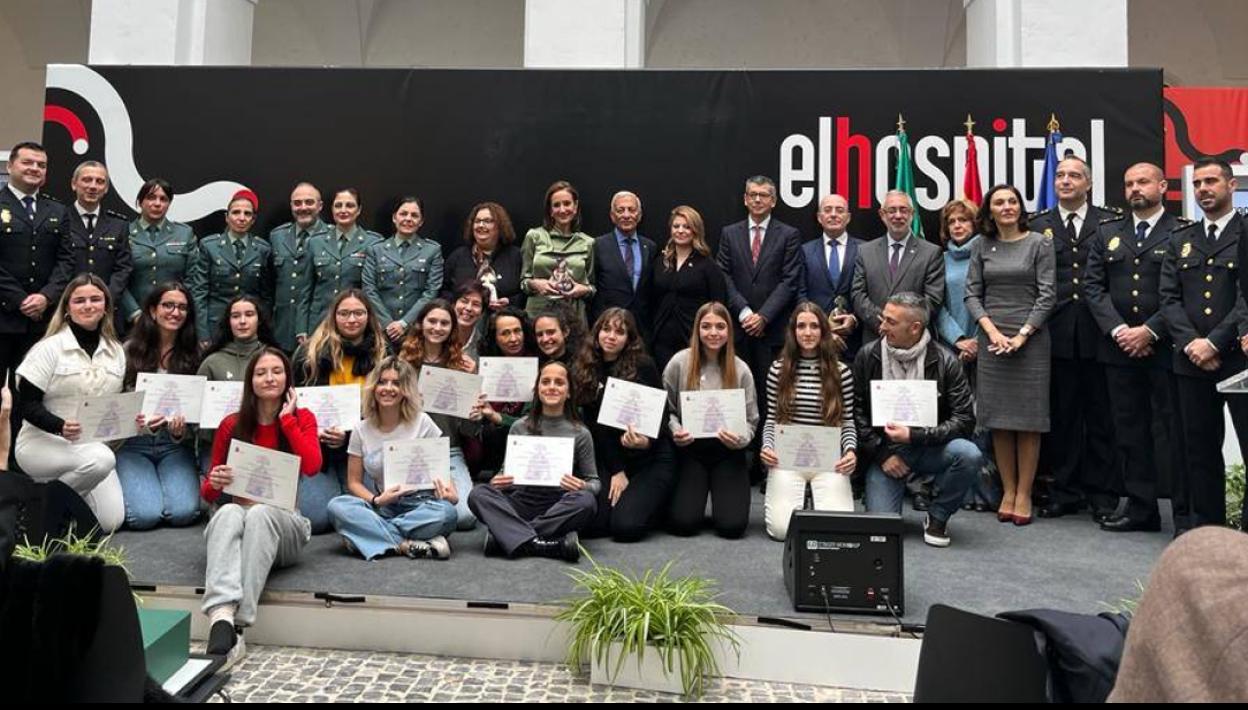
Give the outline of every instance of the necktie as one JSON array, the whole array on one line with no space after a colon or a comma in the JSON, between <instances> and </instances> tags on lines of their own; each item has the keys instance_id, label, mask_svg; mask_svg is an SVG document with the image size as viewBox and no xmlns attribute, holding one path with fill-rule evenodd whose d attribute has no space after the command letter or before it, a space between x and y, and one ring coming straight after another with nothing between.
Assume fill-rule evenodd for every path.
<instances>
[{"instance_id":1,"label":"necktie","mask_svg":"<svg viewBox=\"0 0 1248 710\"><path fill-rule=\"evenodd\" d=\"M635 288L636 284L636 266L633 249L635 239L631 237L627 237L624 241L624 260L627 272L630 280L630 284Z\"/></svg>"},{"instance_id":2,"label":"necktie","mask_svg":"<svg viewBox=\"0 0 1248 710\"><path fill-rule=\"evenodd\" d=\"M302 253L305 247L306 241L308 237L308 232L305 230L301 230L297 236L297 252Z\"/></svg>"},{"instance_id":3,"label":"necktie","mask_svg":"<svg viewBox=\"0 0 1248 710\"><path fill-rule=\"evenodd\" d=\"M889 263L890 277L895 277L900 262L902 243L895 243L891 245L893 251Z\"/></svg>"},{"instance_id":4,"label":"necktie","mask_svg":"<svg viewBox=\"0 0 1248 710\"><path fill-rule=\"evenodd\" d=\"M838 285L840 276L840 268L838 250L838 244L835 240L829 241L830 247L828 261L828 271L830 280L834 288Z\"/></svg>"},{"instance_id":5,"label":"necktie","mask_svg":"<svg viewBox=\"0 0 1248 710\"><path fill-rule=\"evenodd\" d=\"M148 233L150 238L154 240L157 236L159 232L158 227L154 225L150 225L145 229Z\"/></svg>"},{"instance_id":6,"label":"necktie","mask_svg":"<svg viewBox=\"0 0 1248 710\"><path fill-rule=\"evenodd\" d=\"M35 204L35 199L31 196L26 196L21 200L25 207L29 219L33 221L36 215Z\"/></svg>"},{"instance_id":7,"label":"necktie","mask_svg":"<svg viewBox=\"0 0 1248 710\"><path fill-rule=\"evenodd\" d=\"M1078 231L1075 226L1076 213L1073 212L1068 215L1067 219L1066 228L1068 239L1071 243L1077 242L1078 238Z\"/></svg>"},{"instance_id":8,"label":"necktie","mask_svg":"<svg viewBox=\"0 0 1248 710\"><path fill-rule=\"evenodd\" d=\"M1149 226L1147 222L1141 222L1136 226L1137 248L1141 247L1146 237Z\"/></svg>"},{"instance_id":9,"label":"necktie","mask_svg":"<svg viewBox=\"0 0 1248 710\"><path fill-rule=\"evenodd\" d=\"M339 239L338 248L340 259L344 258L350 243L350 238L346 235L341 235Z\"/></svg>"},{"instance_id":10,"label":"necktie","mask_svg":"<svg viewBox=\"0 0 1248 710\"><path fill-rule=\"evenodd\" d=\"M1217 238L1217 230L1218 228L1216 224L1210 224L1208 227L1208 241L1210 245L1216 244Z\"/></svg>"},{"instance_id":11,"label":"necktie","mask_svg":"<svg viewBox=\"0 0 1248 710\"><path fill-rule=\"evenodd\" d=\"M94 233L96 214L88 214L83 215L86 221L86 231L88 236L93 236Z\"/></svg>"},{"instance_id":12,"label":"necktie","mask_svg":"<svg viewBox=\"0 0 1248 710\"><path fill-rule=\"evenodd\" d=\"M761 250L762 232L762 228L758 225L753 225L753 237L751 243L751 255L753 264L757 264Z\"/></svg>"},{"instance_id":13,"label":"necktie","mask_svg":"<svg viewBox=\"0 0 1248 710\"><path fill-rule=\"evenodd\" d=\"M237 262L240 266L243 262L245 253L245 244L243 239L234 239L233 244Z\"/></svg>"}]
</instances>

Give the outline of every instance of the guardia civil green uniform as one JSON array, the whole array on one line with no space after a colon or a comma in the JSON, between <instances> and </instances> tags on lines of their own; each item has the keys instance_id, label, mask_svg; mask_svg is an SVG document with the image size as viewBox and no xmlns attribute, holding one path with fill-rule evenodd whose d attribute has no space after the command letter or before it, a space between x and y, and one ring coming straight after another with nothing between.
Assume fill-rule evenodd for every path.
<instances>
[{"instance_id":1,"label":"guardia civil green uniform","mask_svg":"<svg viewBox=\"0 0 1248 710\"><path fill-rule=\"evenodd\" d=\"M312 273L310 253L310 245L312 238L329 234L329 226L319 220L304 229L293 223L284 224L270 232L269 238L275 280L273 299L274 336L279 346L288 353L293 351L297 345L297 336L309 334L307 329L312 293Z\"/></svg>"},{"instance_id":2,"label":"guardia civil green uniform","mask_svg":"<svg viewBox=\"0 0 1248 710\"><path fill-rule=\"evenodd\" d=\"M267 241L250 233L240 238L227 234L217 234L202 238L192 260L187 279L196 307L196 328L200 341L210 340L219 322L225 317L225 309L230 301L239 295L249 295L259 300L265 312L271 312L273 288L272 250Z\"/></svg>"},{"instance_id":3,"label":"guardia civil green uniform","mask_svg":"<svg viewBox=\"0 0 1248 710\"><path fill-rule=\"evenodd\" d=\"M166 282L180 282L186 284L190 268L197 246L194 233L188 225L164 219L153 225L141 217L131 222L129 229L130 248L133 265L128 284L120 299L120 312L128 323L139 315L142 302L157 285Z\"/></svg>"},{"instance_id":4,"label":"guardia civil green uniform","mask_svg":"<svg viewBox=\"0 0 1248 710\"><path fill-rule=\"evenodd\" d=\"M308 317L304 332L311 333L324 317L334 298L343 290L363 287L363 272L367 249L384 241L382 236L357 225L348 233L341 233L337 227L330 228L326 234L313 237L309 247L312 263L312 294Z\"/></svg>"},{"instance_id":5,"label":"guardia civil green uniform","mask_svg":"<svg viewBox=\"0 0 1248 710\"><path fill-rule=\"evenodd\" d=\"M437 242L415 236L409 240L400 239L397 235L369 248L366 253L362 277L364 290L383 327L400 320L406 326L411 326L421 308L438 295L443 279L443 259L440 246Z\"/></svg>"}]
</instances>

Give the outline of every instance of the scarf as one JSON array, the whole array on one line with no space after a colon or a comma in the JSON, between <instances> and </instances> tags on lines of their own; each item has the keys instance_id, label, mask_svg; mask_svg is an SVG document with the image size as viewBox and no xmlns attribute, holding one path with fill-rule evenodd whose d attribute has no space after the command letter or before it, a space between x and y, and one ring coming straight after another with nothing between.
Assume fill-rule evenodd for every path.
<instances>
[{"instance_id":1,"label":"scarf","mask_svg":"<svg viewBox=\"0 0 1248 710\"><path fill-rule=\"evenodd\" d=\"M931 339L929 331L925 328L918 343L907 349L896 349L890 346L886 339L881 338L881 356L884 380L923 380L925 355Z\"/></svg>"},{"instance_id":2,"label":"scarf","mask_svg":"<svg viewBox=\"0 0 1248 710\"><path fill-rule=\"evenodd\" d=\"M954 243L952 239L946 244L946 254L955 260L960 261L968 260L971 254L972 247L980 235L974 235L961 245Z\"/></svg>"}]
</instances>

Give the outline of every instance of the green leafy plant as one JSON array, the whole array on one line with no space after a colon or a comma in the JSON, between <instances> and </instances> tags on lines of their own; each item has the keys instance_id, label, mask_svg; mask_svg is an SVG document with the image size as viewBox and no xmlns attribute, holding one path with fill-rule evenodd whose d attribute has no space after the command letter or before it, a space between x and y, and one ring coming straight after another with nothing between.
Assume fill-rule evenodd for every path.
<instances>
[{"instance_id":1,"label":"green leafy plant","mask_svg":"<svg viewBox=\"0 0 1248 710\"><path fill-rule=\"evenodd\" d=\"M567 606L555 619L572 624L572 637L566 661L574 673L582 672L585 659L593 658L608 671L610 680L614 681L627 659L634 657L639 667L647 651L659 654L665 674L669 676L680 666L682 688L687 697L701 696L707 680L719 672L715 651L718 643L730 647L739 657L740 639L723 620L736 615L732 610L716 602L713 581L690 576L673 578L670 573L672 561L657 572L648 569L640 578L601 566L590 557L592 567L589 571L575 570L569 573L579 594L566 602ZM619 655L610 666L612 644L619 644Z\"/></svg>"},{"instance_id":2,"label":"green leafy plant","mask_svg":"<svg viewBox=\"0 0 1248 710\"><path fill-rule=\"evenodd\" d=\"M78 536L72 526L63 537L51 539L46 538L39 544L32 544L29 540L24 538L24 542L16 546L12 555L14 558L32 562L44 562L54 555L65 554L98 557L107 565L120 567L126 574L127 578L131 576L127 566L127 557L124 547L112 545L112 535L96 539L94 529L85 536ZM136 594L136 602L141 602L141 598Z\"/></svg>"},{"instance_id":3,"label":"green leafy plant","mask_svg":"<svg viewBox=\"0 0 1248 710\"><path fill-rule=\"evenodd\" d=\"M1139 579L1135 579L1136 593L1134 596L1121 598L1114 604L1102 603L1109 611L1126 615L1127 616L1134 616L1145 590L1144 582Z\"/></svg>"},{"instance_id":4,"label":"green leafy plant","mask_svg":"<svg viewBox=\"0 0 1248 710\"><path fill-rule=\"evenodd\" d=\"M1227 467L1225 479L1226 487L1227 524L1232 527L1241 528L1243 506L1245 490L1245 467L1242 463Z\"/></svg>"}]
</instances>

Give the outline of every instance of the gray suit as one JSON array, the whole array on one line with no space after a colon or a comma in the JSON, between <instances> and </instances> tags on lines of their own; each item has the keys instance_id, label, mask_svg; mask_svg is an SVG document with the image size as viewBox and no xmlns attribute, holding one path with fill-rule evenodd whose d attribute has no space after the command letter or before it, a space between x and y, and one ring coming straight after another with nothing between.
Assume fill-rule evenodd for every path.
<instances>
[{"instance_id":1,"label":"gray suit","mask_svg":"<svg viewBox=\"0 0 1248 710\"><path fill-rule=\"evenodd\" d=\"M851 293L854 314L862 325L867 340L878 333L882 309L889 297L897 293L912 292L926 297L933 320L944 300L945 280L943 256L940 248L912 235L906 241L896 275L889 276L890 239L886 235L859 246L854 269Z\"/></svg>"}]
</instances>

